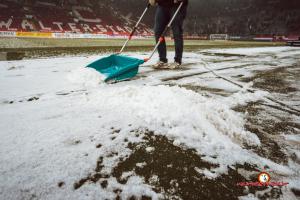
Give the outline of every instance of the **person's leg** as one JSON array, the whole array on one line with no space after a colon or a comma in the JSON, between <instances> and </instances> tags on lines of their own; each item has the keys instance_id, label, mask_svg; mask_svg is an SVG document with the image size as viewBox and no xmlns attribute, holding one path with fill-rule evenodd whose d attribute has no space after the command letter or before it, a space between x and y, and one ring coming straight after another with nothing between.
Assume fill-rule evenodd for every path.
<instances>
[{"instance_id":1,"label":"person's leg","mask_svg":"<svg viewBox=\"0 0 300 200\"><path fill-rule=\"evenodd\" d=\"M175 56L174 58L175 62L179 63L180 64L182 63L183 47L184 43L183 38L183 23L186 16L186 14L187 6L183 6L174 20L172 24L172 28L175 44ZM177 7L173 7L173 15L176 11Z\"/></svg>"},{"instance_id":2,"label":"person's leg","mask_svg":"<svg viewBox=\"0 0 300 200\"><path fill-rule=\"evenodd\" d=\"M158 6L156 11L155 20L155 25L154 29L156 42L158 42L159 39L164 30L167 25L170 18L169 14L170 14L169 10L168 9L161 6ZM167 50L165 41L163 41L158 47L159 58L161 62L167 63L168 62L167 57Z\"/></svg>"}]
</instances>

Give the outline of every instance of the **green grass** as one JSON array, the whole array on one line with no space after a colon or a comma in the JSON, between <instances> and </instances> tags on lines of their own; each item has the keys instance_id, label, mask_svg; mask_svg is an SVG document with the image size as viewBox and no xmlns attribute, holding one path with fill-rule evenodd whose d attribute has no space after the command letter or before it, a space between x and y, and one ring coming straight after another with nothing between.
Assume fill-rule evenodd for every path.
<instances>
[{"instance_id":1,"label":"green grass","mask_svg":"<svg viewBox=\"0 0 300 200\"><path fill-rule=\"evenodd\" d=\"M44 39L22 38L0 38L0 49L7 48L30 48L53 47L118 47L122 46L125 40L123 39ZM193 40L185 40L185 46L189 46L218 47L236 47L247 46L251 47L260 46L277 46L283 45L282 43L262 42L235 41L215 41ZM155 43L153 39L141 39L135 40L130 41L129 46L148 46L152 47ZM173 46L173 41L169 41L166 43L170 46Z\"/></svg>"},{"instance_id":2,"label":"green grass","mask_svg":"<svg viewBox=\"0 0 300 200\"><path fill-rule=\"evenodd\" d=\"M0 52L25 52L27 58L28 57L53 56L60 55L88 54L92 54L106 52L114 52L119 51L125 40L123 39L45 39L23 38L0 38ZM243 41L215 41L193 40L185 40L185 51L193 51L197 50L215 48L220 48L257 47L278 46L282 46L286 44L282 43ZM130 41L125 51L151 51L155 44L154 39L139 39ZM174 42L172 41L167 41L167 46L168 44L170 50L173 50Z\"/></svg>"}]
</instances>

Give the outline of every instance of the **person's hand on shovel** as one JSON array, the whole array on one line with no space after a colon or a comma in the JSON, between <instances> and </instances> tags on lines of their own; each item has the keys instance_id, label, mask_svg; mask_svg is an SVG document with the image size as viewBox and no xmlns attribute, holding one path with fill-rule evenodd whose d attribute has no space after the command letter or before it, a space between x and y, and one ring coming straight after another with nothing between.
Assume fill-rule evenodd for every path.
<instances>
[{"instance_id":1,"label":"person's hand on shovel","mask_svg":"<svg viewBox=\"0 0 300 200\"><path fill-rule=\"evenodd\" d=\"M156 0L149 0L149 3L152 5L150 6L155 6L156 4Z\"/></svg>"}]
</instances>

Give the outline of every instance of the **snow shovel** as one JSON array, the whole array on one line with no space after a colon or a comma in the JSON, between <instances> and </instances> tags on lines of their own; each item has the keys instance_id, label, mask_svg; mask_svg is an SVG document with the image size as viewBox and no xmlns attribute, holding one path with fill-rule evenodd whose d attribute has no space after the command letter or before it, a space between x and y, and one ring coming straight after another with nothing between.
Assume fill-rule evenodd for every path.
<instances>
[{"instance_id":1,"label":"snow shovel","mask_svg":"<svg viewBox=\"0 0 300 200\"><path fill-rule=\"evenodd\" d=\"M140 65L143 64L151 59L156 51L159 45L164 41L164 37L181 8L184 2L181 2L169 23L165 28L152 52L148 58L143 59L139 59L126 56L120 55L123 51L128 43L130 41L142 19L148 10L151 4L148 4L139 20L138 21L135 26L119 53L112 55L108 57L102 58L88 65L87 67L92 68L105 75L106 77L105 81L121 81L130 79L137 75L138 71Z\"/></svg>"}]
</instances>

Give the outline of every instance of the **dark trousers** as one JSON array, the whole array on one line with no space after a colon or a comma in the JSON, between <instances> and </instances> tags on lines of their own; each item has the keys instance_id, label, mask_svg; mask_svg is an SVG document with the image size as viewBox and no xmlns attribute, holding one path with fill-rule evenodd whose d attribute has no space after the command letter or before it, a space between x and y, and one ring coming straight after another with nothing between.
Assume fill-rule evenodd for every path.
<instances>
[{"instance_id":1,"label":"dark trousers","mask_svg":"<svg viewBox=\"0 0 300 200\"><path fill-rule=\"evenodd\" d=\"M183 24L186 14L187 6L183 6L174 20L172 24L172 30L175 43L175 59L174 57L175 62L177 62L181 64L182 60L183 48L184 43L183 40ZM157 43L159 39L165 28L178 8L177 6L172 7L168 7L158 6L156 11L155 20L155 25L154 29L156 41ZM158 50L160 61L164 62L168 62L167 57L167 53L166 42L164 41L159 45Z\"/></svg>"}]
</instances>

